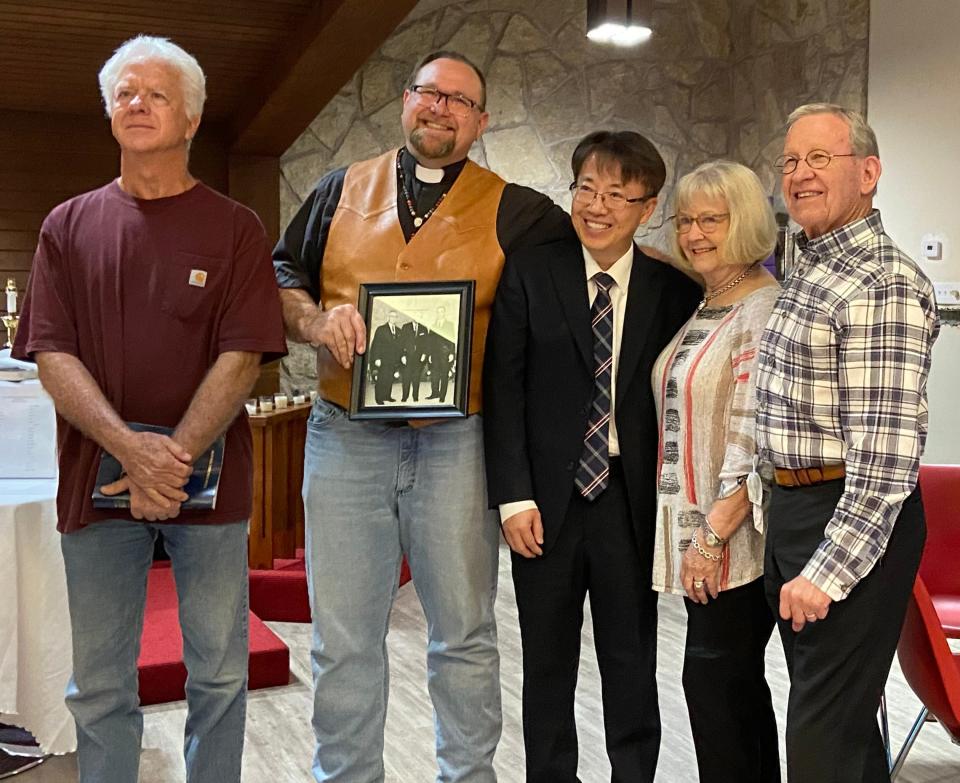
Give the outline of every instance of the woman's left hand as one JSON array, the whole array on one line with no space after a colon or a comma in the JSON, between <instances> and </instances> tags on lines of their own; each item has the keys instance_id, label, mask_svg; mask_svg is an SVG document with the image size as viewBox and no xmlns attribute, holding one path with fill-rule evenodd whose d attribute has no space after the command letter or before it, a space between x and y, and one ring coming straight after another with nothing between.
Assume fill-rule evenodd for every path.
<instances>
[{"instance_id":1,"label":"woman's left hand","mask_svg":"<svg viewBox=\"0 0 960 783\"><path fill-rule=\"evenodd\" d=\"M720 591L721 566L723 562L709 560L701 556L691 544L686 550L681 561L681 582L690 600L703 604L707 604L710 597L716 599ZM705 550L718 555L722 553L722 548L713 548L705 546L701 543Z\"/></svg>"}]
</instances>

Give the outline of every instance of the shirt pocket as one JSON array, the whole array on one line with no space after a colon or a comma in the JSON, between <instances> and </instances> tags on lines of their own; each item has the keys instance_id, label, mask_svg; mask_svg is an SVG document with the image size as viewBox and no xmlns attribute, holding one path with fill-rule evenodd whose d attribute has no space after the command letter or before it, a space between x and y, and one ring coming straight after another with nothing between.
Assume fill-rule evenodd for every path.
<instances>
[{"instance_id":1,"label":"shirt pocket","mask_svg":"<svg viewBox=\"0 0 960 783\"><path fill-rule=\"evenodd\" d=\"M219 304L227 273L227 260L222 258L198 255L178 250L173 257L158 269L158 279L160 290L160 308L163 313L181 321L193 323L204 321L213 316Z\"/></svg>"}]
</instances>

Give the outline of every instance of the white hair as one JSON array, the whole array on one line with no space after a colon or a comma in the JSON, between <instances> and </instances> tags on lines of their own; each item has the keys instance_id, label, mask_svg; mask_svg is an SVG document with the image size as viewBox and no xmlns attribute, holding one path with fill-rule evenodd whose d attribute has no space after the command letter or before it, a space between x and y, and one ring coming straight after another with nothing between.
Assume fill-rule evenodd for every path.
<instances>
[{"instance_id":1,"label":"white hair","mask_svg":"<svg viewBox=\"0 0 960 783\"><path fill-rule=\"evenodd\" d=\"M801 117L823 114L830 114L841 118L847 123L851 148L854 154L860 157L879 157L879 150L875 133L860 113L832 103L813 103L803 105L795 109L788 117L786 126L787 132Z\"/></svg>"},{"instance_id":2,"label":"white hair","mask_svg":"<svg viewBox=\"0 0 960 783\"><path fill-rule=\"evenodd\" d=\"M112 116L115 88L125 69L134 62L160 61L179 71L184 97L186 114L191 120L200 117L206 97L205 76L196 58L167 38L139 35L122 44L107 61L100 70L98 77L101 94L107 116Z\"/></svg>"}]
</instances>

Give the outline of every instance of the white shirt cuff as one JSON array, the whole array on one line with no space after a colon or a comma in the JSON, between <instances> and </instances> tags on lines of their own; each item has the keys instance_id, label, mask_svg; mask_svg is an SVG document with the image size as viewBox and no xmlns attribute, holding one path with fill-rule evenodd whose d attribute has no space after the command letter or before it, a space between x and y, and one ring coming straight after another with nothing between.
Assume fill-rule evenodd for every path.
<instances>
[{"instance_id":1,"label":"white shirt cuff","mask_svg":"<svg viewBox=\"0 0 960 783\"><path fill-rule=\"evenodd\" d=\"M520 512L530 510L535 510L538 508L536 504L533 500L522 500L499 505L500 520L501 524L514 515Z\"/></svg>"}]
</instances>

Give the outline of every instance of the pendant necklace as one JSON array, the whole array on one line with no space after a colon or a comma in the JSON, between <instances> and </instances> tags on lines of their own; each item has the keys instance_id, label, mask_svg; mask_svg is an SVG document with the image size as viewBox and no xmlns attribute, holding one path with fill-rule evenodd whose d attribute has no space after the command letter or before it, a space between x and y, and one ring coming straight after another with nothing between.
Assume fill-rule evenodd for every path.
<instances>
[{"instance_id":1,"label":"pendant necklace","mask_svg":"<svg viewBox=\"0 0 960 783\"><path fill-rule=\"evenodd\" d=\"M710 301L732 289L742 282L753 270L759 262L755 262L744 269L745 270L730 282L715 290L711 291L705 293L703 298L696 308L696 313L700 313L708 305Z\"/></svg>"},{"instance_id":2,"label":"pendant necklace","mask_svg":"<svg viewBox=\"0 0 960 783\"><path fill-rule=\"evenodd\" d=\"M405 203L412 218L414 229L414 233L430 218L443 201L447 194L445 189L435 204L421 216L416 213L413 201L406 187L405 178L401 163L401 158L402 150L398 151L396 164L398 175L398 181L400 185Z\"/></svg>"}]
</instances>

